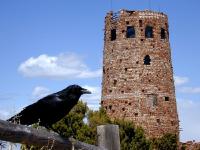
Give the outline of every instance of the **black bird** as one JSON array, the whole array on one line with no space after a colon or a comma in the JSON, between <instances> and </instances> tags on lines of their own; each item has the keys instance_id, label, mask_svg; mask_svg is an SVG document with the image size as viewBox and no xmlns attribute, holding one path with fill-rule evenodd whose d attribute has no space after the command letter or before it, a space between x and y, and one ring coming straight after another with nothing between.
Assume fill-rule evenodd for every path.
<instances>
[{"instance_id":1,"label":"black bird","mask_svg":"<svg viewBox=\"0 0 200 150\"><path fill-rule=\"evenodd\" d=\"M77 85L71 85L61 91L57 92L58 93L51 94L26 107L19 113L7 120L8 121L12 122L16 122L25 125L29 125L40 122L39 123L39 125L51 129L52 124L53 124L60 120L67 115L72 108L76 105L79 99L82 94L91 94L91 92Z\"/></svg>"}]
</instances>

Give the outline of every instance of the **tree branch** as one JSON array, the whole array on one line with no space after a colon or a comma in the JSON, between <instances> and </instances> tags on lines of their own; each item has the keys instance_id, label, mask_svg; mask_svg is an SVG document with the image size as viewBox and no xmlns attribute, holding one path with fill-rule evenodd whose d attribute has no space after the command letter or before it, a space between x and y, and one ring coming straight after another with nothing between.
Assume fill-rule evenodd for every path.
<instances>
[{"instance_id":1,"label":"tree branch","mask_svg":"<svg viewBox=\"0 0 200 150\"><path fill-rule=\"evenodd\" d=\"M49 148L62 150L71 150L73 146L75 149L88 150L105 150L105 149L92 145L81 142L71 138L64 138L59 135L55 133L49 132L46 130L32 128L27 126L10 123L6 121L0 120L0 139L2 140L11 142L15 143L19 143L29 145L39 146L43 147L44 146L48 146Z\"/></svg>"}]
</instances>

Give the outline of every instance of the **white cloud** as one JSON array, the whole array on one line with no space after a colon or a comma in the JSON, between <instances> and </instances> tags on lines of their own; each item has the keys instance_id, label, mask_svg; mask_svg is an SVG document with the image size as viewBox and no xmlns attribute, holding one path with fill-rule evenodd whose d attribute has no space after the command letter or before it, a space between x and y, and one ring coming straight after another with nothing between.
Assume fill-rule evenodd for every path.
<instances>
[{"instance_id":1,"label":"white cloud","mask_svg":"<svg viewBox=\"0 0 200 150\"><path fill-rule=\"evenodd\" d=\"M200 87L182 87L177 90L183 93L194 94L196 94L200 93Z\"/></svg>"},{"instance_id":2,"label":"white cloud","mask_svg":"<svg viewBox=\"0 0 200 150\"><path fill-rule=\"evenodd\" d=\"M180 127L182 131L180 133L180 137L181 141L189 141L193 140L200 141L200 124L200 120L198 116L199 113L200 115L200 101L189 100L185 99L177 99L178 112L179 112Z\"/></svg>"},{"instance_id":3,"label":"white cloud","mask_svg":"<svg viewBox=\"0 0 200 150\"><path fill-rule=\"evenodd\" d=\"M89 108L94 110L98 110L99 106L100 108L101 93L101 89L100 87L92 86L84 85L86 86L82 86L85 88L91 91L92 93L93 94L84 95L80 98L85 102L87 102Z\"/></svg>"},{"instance_id":4,"label":"white cloud","mask_svg":"<svg viewBox=\"0 0 200 150\"><path fill-rule=\"evenodd\" d=\"M186 77L174 76L175 84L176 85L182 85L188 82L189 80L190 79Z\"/></svg>"},{"instance_id":5,"label":"white cloud","mask_svg":"<svg viewBox=\"0 0 200 150\"><path fill-rule=\"evenodd\" d=\"M49 93L50 95L50 90L48 88L40 86L36 86L38 87L35 87L32 93L32 98L35 99L39 99L43 97L48 95Z\"/></svg>"},{"instance_id":6,"label":"white cloud","mask_svg":"<svg viewBox=\"0 0 200 150\"><path fill-rule=\"evenodd\" d=\"M81 59L81 58L74 54L60 54L57 56L51 56L44 54L37 57L32 57L28 59L20 65L18 69L20 73L28 77L46 77L59 79L74 78L91 78L100 77L101 75L101 69L95 70L96 71L91 71L88 67Z\"/></svg>"}]
</instances>

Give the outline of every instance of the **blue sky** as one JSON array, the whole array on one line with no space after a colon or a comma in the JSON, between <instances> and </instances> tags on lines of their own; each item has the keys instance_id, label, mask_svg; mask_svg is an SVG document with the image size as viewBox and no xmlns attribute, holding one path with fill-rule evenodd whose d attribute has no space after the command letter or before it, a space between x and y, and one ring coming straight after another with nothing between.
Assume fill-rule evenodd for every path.
<instances>
[{"instance_id":1,"label":"blue sky","mask_svg":"<svg viewBox=\"0 0 200 150\"><path fill-rule=\"evenodd\" d=\"M101 79L102 56L103 48L103 40L104 18L106 14L111 8L111 1L107 0L87 0L83 1L79 0L21 0L2 0L0 3L0 66L1 73L0 83L0 118L5 119L19 111L25 106L32 103L39 98L45 95L62 89L71 84L77 83L93 91L93 94L88 97L83 97L88 103L91 108L97 108L100 101ZM175 0L177 1L170 0L166 1L154 0L139 0L112 0L112 10L117 11L121 9L140 10L151 9L157 11L161 11L167 14L169 18L170 34L170 40L176 85L176 91L180 124L182 129L181 136L181 141L194 140L200 141L200 117L197 116L200 114L200 73L199 69L200 63L199 59L200 41L199 35L200 35L200 0Z\"/></svg>"}]
</instances>

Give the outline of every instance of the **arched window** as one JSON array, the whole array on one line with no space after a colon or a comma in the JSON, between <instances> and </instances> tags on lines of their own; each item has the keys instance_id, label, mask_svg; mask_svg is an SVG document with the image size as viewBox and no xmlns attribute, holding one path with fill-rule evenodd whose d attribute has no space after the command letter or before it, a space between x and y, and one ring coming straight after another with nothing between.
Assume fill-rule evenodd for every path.
<instances>
[{"instance_id":1,"label":"arched window","mask_svg":"<svg viewBox=\"0 0 200 150\"><path fill-rule=\"evenodd\" d=\"M144 58L144 64L146 65L150 65L151 60L149 55L146 55Z\"/></svg>"},{"instance_id":2,"label":"arched window","mask_svg":"<svg viewBox=\"0 0 200 150\"><path fill-rule=\"evenodd\" d=\"M133 26L127 26L126 37L129 38L135 38L135 30Z\"/></svg>"},{"instance_id":3,"label":"arched window","mask_svg":"<svg viewBox=\"0 0 200 150\"><path fill-rule=\"evenodd\" d=\"M116 39L116 29L112 29L111 32L111 41L117 40Z\"/></svg>"},{"instance_id":4,"label":"arched window","mask_svg":"<svg viewBox=\"0 0 200 150\"><path fill-rule=\"evenodd\" d=\"M153 38L153 27L151 26L146 26L145 33L145 37L148 38Z\"/></svg>"},{"instance_id":5,"label":"arched window","mask_svg":"<svg viewBox=\"0 0 200 150\"><path fill-rule=\"evenodd\" d=\"M161 28L161 39L165 39L166 38L165 29L163 28Z\"/></svg>"}]
</instances>

